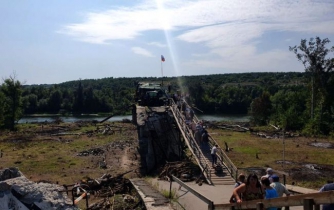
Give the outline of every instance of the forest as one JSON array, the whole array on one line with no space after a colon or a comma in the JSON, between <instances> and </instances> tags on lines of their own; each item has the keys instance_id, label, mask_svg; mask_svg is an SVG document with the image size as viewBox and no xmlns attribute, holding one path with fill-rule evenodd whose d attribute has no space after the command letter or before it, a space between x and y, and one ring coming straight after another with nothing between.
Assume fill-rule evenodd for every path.
<instances>
[{"instance_id":1,"label":"forest","mask_svg":"<svg viewBox=\"0 0 334 210\"><path fill-rule=\"evenodd\" d=\"M135 89L138 82L147 82L162 83L166 90L170 87L170 95L179 91L190 96L190 104L208 114L249 114L251 118L251 124L259 126L273 124L283 129L299 131L307 135L334 135L334 96L332 92L334 85L334 59L326 58L327 54L334 51L334 48L328 49L324 46L330 41L327 39L322 40L318 37L309 41L302 40L300 46L290 47L290 51L294 53L299 61L305 65L305 72L277 72L225 74L171 77L158 78L154 77L126 78L107 78L70 81L58 84L22 85L20 81L16 80L15 75L11 76L3 81L0 88L0 128L15 129L15 124L22 116L32 114L50 114L73 115L99 113L128 114L130 110L125 108L136 102L134 100Z\"/></svg>"}]
</instances>

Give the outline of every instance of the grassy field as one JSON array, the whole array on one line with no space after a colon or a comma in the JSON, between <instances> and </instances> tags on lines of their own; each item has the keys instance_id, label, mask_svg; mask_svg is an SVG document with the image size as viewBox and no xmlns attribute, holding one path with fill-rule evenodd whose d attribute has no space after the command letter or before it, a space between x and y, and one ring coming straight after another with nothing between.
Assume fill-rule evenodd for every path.
<instances>
[{"instance_id":1,"label":"grassy field","mask_svg":"<svg viewBox=\"0 0 334 210\"><path fill-rule=\"evenodd\" d=\"M88 124L83 125L71 123L56 125L45 125L43 126L35 124L19 124L19 132L2 132L0 136L0 148L3 153L1 160L1 168L12 167L18 167L24 173L26 177L34 181L38 181L43 180L61 184L71 184L75 183L83 177L88 176L94 178L99 177L105 173L116 174L124 172L119 167L113 167L106 169L99 169L98 162L104 158L100 156L76 156L79 152L93 148L102 147L116 141L123 141L130 140L135 141L136 137L135 127L132 124L118 123L111 124L115 126L123 127L123 133L117 132L111 135L96 133L91 136L86 136L86 132L96 130L96 126ZM50 134L60 129L66 128L66 132L74 135L54 136ZM118 156L115 153L115 158Z\"/></svg>"},{"instance_id":2,"label":"grassy field","mask_svg":"<svg viewBox=\"0 0 334 210\"><path fill-rule=\"evenodd\" d=\"M85 132L95 132L98 126L87 123L83 124L77 123L69 123L57 125L52 125L22 124L18 125L19 131L17 132L0 131L0 148L3 153L1 160L1 168L12 167L17 167L30 179L34 181L46 180L54 183L65 184L73 184L85 176L96 178L105 173L118 174L130 169L122 167L125 164L119 161L122 157L124 151L118 152L110 151L109 158L115 160L108 169L100 169L97 164L104 157L98 156L77 156L78 152L93 148L102 147L113 142L122 142L129 141L131 145L135 146L137 142L137 136L136 127L131 124L118 122L109 125L118 128L122 127L123 132L115 132L115 134L108 135L98 132L91 136ZM298 185L315 189L319 189L328 179L333 179L334 175L334 162L333 149L310 146L310 143L315 142L334 143L332 139L307 138L303 137L285 138L285 156L286 164L282 165L283 155L283 143L282 139L269 139L263 138L253 135L248 132L236 132L219 129L208 129L211 136L217 141L221 148L225 148L225 141L233 149L227 153L230 158L238 168L246 168L257 167L262 168L271 167L280 174L284 172L287 174L287 184L294 182ZM52 136L52 132L60 132L63 130L74 135ZM314 165L320 169L316 171L309 170L303 166L308 164ZM132 157L134 149L127 155ZM106 125L99 125L100 128Z\"/></svg>"},{"instance_id":3,"label":"grassy field","mask_svg":"<svg viewBox=\"0 0 334 210\"><path fill-rule=\"evenodd\" d=\"M298 185L315 189L319 189L328 180L332 180L334 176L334 164L333 148L324 148L311 146L310 143L331 143L334 147L334 142L332 139L322 138L315 138L297 137L285 138L285 147L284 149L283 139L275 138L270 139L259 137L248 132L236 132L219 129L210 129L209 131L211 136L216 140L221 148L225 149L225 141L232 150L227 153L234 164L239 168L254 168L259 167L265 169L269 167L273 168L279 174L283 174L284 171L287 175L287 184L294 182ZM285 150L285 163L283 166L283 150ZM314 166L316 170L310 169L304 166Z\"/></svg>"}]
</instances>

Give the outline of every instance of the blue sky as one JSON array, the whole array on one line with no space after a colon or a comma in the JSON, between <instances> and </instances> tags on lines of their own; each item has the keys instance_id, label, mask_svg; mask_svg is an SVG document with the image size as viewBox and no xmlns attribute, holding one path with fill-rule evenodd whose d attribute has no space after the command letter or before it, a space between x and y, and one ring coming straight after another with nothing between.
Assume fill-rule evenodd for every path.
<instances>
[{"instance_id":1,"label":"blue sky","mask_svg":"<svg viewBox=\"0 0 334 210\"><path fill-rule=\"evenodd\" d=\"M312 37L328 38L332 41L327 47L334 46L334 0L191 0L133 0L129 1L121 0L114 1L110 0L56 0L52 1L38 0L21 1L17 0L0 0L0 76L5 79L14 74L18 79L26 84L52 84L81 79L96 79L110 77L158 77L165 76L174 76L254 72L275 72L304 71L302 64L298 62L293 53L288 50L289 46L299 45L301 39L308 39ZM161 54L167 60L161 63Z\"/></svg>"}]
</instances>

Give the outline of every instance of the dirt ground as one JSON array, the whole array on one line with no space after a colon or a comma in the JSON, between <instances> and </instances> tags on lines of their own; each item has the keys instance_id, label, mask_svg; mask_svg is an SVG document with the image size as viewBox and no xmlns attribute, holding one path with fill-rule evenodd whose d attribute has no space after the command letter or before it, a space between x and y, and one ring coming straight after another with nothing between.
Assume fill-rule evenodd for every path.
<instances>
[{"instance_id":1,"label":"dirt ground","mask_svg":"<svg viewBox=\"0 0 334 210\"><path fill-rule=\"evenodd\" d=\"M0 132L1 168L12 167L17 167L29 178L33 181L44 181L62 184L69 184L74 183L85 176L96 178L100 177L104 174L110 174L114 176L124 173L126 177L136 177L140 176L138 172L140 168L140 157L137 151L138 144L136 127L130 123L113 123L95 124L92 122L62 123L44 123L20 126L19 131L14 132L4 131Z\"/></svg>"},{"instance_id":2,"label":"dirt ground","mask_svg":"<svg viewBox=\"0 0 334 210\"><path fill-rule=\"evenodd\" d=\"M111 174L113 177L124 173L126 178L140 177L144 175L143 168L140 164L140 156L137 149L138 145L137 131L136 126L128 122L109 123L97 124L94 122L82 121L73 123L43 123L32 125L20 125L19 131L15 132L4 132L0 133L1 164L0 168L13 167L18 167L29 178L33 181L45 181L62 184L72 184L85 177L98 178L105 174ZM316 179L333 179L334 175L334 168L333 163L323 164L314 164L311 159L311 155L303 154L293 160L286 158L285 165L288 169L289 180L294 180L297 182L311 182ZM298 136L299 137L287 138L287 142L296 150L302 151L306 148L318 148L333 149L334 145L330 142ZM277 171L280 172L283 160L278 158L275 163ZM235 152L231 151L228 155L230 155L233 162ZM314 154L320 156L322 150ZM260 159L264 157L265 154L259 154ZM246 167L252 170L257 168ZM212 136L226 135L217 133L219 134ZM263 137L255 137L259 139L263 139ZM220 132L218 129L213 132ZM264 167L257 170L262 170L266 167ZM293 155L287 155L288 158Z\"/></svg>"}]
</instances>

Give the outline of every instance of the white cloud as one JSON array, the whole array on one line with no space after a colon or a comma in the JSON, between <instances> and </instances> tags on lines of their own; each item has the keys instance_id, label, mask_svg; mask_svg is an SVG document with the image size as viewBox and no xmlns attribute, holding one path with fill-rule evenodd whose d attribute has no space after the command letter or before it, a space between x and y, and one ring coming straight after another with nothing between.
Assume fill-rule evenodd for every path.
<instances>
[{"instance_id":1,"label":"white cloud","mask_svg":"<svg viewBox=\"0 0 334 210\"><path fill-rule=\"evenodd\" d=\"M277 49L268 49L259 53L259 46L262 42L261 38L267 33L280 32L304 33L314 36L321 33L334 35L334 0L305 0L301 1L279 0L186 0L151 1L146 0L132 7L120 7L98 13L88 13L84 21L64 26L60 32L72 36L81 41L100 44L113 42L113 40L133 40L139 37L145 37L149 40L149 33L153 31L167 31L174 35L173 39L177 42L186 43L196 46L201 46L202 51L188 53L197 59L181 64L195 68L226 68L245 69L245 65L252 70L276 69L273 64L278 64L277 68L281 68L284 59L289 61L292 56L290 52ZM144 56L153 57L152 53L142 48L133 47L131 51ZM165 47L165 45L158 42L147 42L150 46ZM291 34L288 40L285 36L282 41L289 41Z\"/></svg>"},{"instance_id":2,"label":"white cloud","mask_svg":"<svg viewBox=\"0 0 334 210\"><path fill-rule=\"evenodd\" d=\"M150 30L176 30L187 29L200 30L204 27L220 24L231 29L236 29L239 27L245 27L249 29L253 27L258 27L257 37L267 30L279 30L300 31L317 32L320 30L330 33L334 33L333 23L334 2L328 1L315 1L309 0L299 1L265 0L256 0L252 1L238 0L227 0L223 1L219 0L187 1L169 1L162 1L160 6L148 1L130 8L120 7L98 13L88 13L85 20L81 23L70 24L63 27L63 29L59 32L73 36L82 41L97 43L105 43L111 40L128 39L133 39ZM265 24L271 26L267 28L261 27ZM324 19L329 21L324 22ZM311 23L312 27L308 24Z\"/></svg>"},{"instance_id":3,"label":"white cloud","mask_svg":"<svg viewBox=\"0 0 334 210\"><path fill-rule=\"evenodd\" d=\"M148 57L156 57L152 55L152 53L145 49L140 47L133 47L131 48L132 52L134 52L136 54L143 55L141 56Z\"/></svg>"},{"instance_id":4,"label":"white cloud","mask_svg":"<svg viewBox=\"0 0 334 210\"><path fill-rule=\"evenodd\" d=\"M166 44L164 44L157 42L152 42L148 43L148 45L152 45L157 47L164 48L166 47Z\"/></svg>"}]
</instances>

